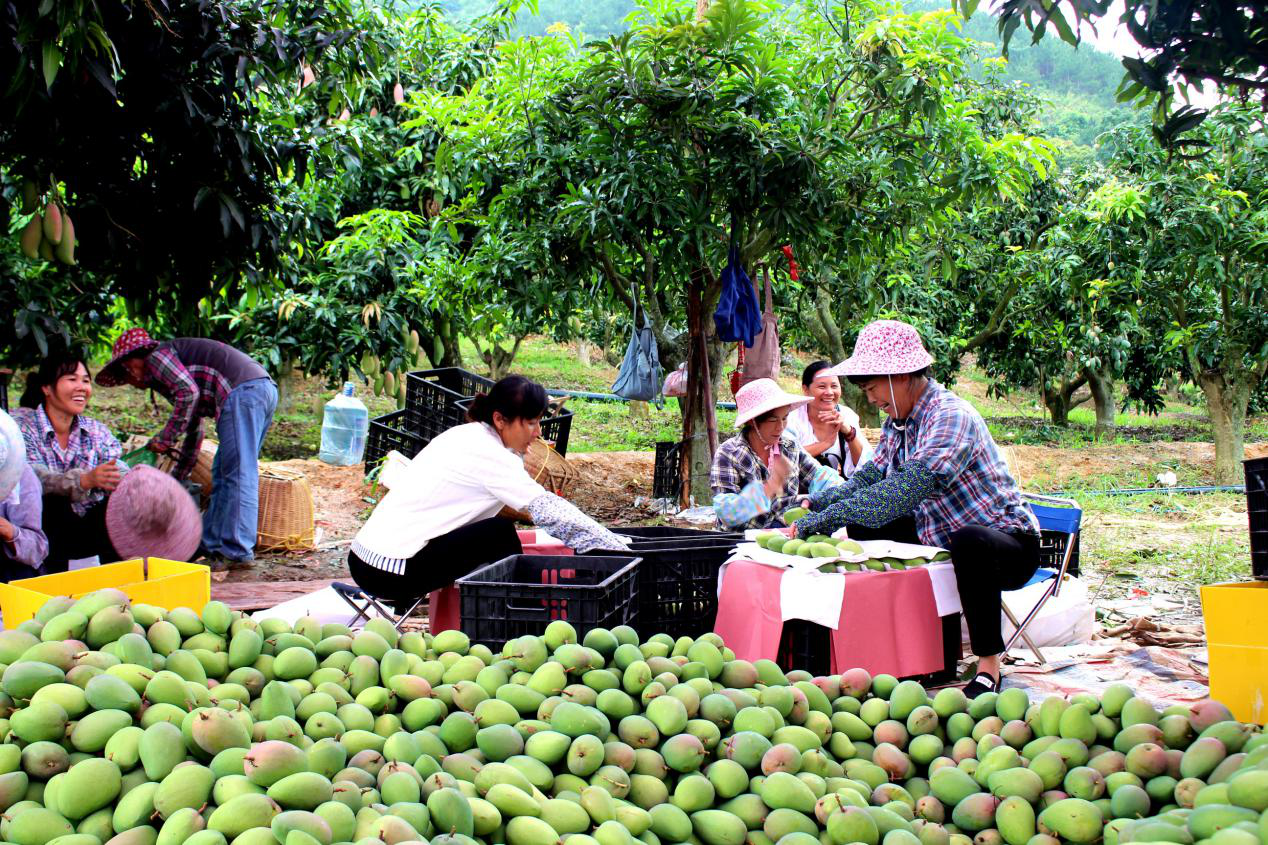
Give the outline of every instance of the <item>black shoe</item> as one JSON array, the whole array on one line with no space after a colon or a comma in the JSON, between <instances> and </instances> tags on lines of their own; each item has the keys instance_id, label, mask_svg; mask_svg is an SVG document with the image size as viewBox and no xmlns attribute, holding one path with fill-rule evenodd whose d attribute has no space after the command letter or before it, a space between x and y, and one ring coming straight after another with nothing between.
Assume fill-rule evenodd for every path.
<instances>
[{"instance_id":1,"label":"black shoe","mask_svg":"<svg viewBox=\"0 0 1268 845\"><path fill-rule=\"evenodd\" d=\"M234 571L252 568L255 560L238 560L230 559L222 555L211 554L204 557L200 562L208 566L213 572Z\"/></svg>"},{"instance_id":2,"label":"black shoe","mask_svg":"<svg viewBox=\"0 0 1268 845\"><path fill-rule=\"evenodd\" d=\"M983 694L990 692L998 693L1000 687L1001 681L984 672L979 672L963 689L964 696L971 700Z\"/></svg>"}]
</instances>

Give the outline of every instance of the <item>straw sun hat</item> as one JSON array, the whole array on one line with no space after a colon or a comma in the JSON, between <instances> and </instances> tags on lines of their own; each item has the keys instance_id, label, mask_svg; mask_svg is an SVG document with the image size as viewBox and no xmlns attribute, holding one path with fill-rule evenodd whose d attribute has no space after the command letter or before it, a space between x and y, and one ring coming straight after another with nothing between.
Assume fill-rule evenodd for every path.
<instances>
[{"instance_id":1,"label":"straw sun hat","mask_svg":"<svg viewBox=\"0 0 1268 845\"><path fill-rule=\"evenodd\" d=\"M129 470L108 500L105 519L107 531L111 543L122 558L154 557L187 562L198 549L202 532L201 516L191 496L176 479L150 466L140 465Z\"/></svg>"},{"instance_id":2,"label":"straw sun hat","mask_svg":"<svg viewBox=\"0 0 1268 845\"><path fill-rule=\"evenodd\" d=\"M781 407L790 406L794 407L806 404L811 401L810 397L786 393L773 379L763 378L748 383L735 394L737 410L736 421L736 429L742 428L745 424L762 415Z\"/></svg>"}]
</instances>

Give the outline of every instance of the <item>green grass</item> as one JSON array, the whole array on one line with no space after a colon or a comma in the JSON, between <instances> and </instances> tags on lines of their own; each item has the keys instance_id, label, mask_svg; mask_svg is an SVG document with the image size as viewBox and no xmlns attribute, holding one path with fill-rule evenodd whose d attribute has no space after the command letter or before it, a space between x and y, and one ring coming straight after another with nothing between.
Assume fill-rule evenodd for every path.
<instances>
[{"instance_id":1,"label":"green grass","mask_svg":"<svg viewBox=\"0 0 1268 845\"><path fill-rule=\"evenodd\" d=\"M1179 592L1195 599L1197 586L1251 578L1245 497L1240 494L1222 493L1194 496L1153 493L1129 496L1081 496L1084 513L1081 545L1085 568L1122 589L1138 583L1150 592Z\"/></svg>"}]
</instances>

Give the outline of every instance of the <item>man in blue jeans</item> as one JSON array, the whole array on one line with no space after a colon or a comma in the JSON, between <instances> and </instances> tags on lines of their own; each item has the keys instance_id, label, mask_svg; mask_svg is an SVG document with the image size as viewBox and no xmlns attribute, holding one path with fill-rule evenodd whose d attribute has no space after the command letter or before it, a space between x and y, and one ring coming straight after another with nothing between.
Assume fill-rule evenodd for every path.
<instances>
[{"instance_id":1,"label":"man in blue jeans","mask_svg":"<svg viewBox=\"0 0 1268 845\"><path fill-rule=\"evenodd\" d=\"M144 329L136 328L124 332L115 342L111 360L97 375L96 381L104 387L128 384L141 389L153 389L172 403L173 411L163 430L148 443L154 453L171 455L177 462L172 474L182 480L188 477L196 463L203 437L202 418L215 419L219 445L212 469L212 496L204 520L202 552L214 570L249 566L253 561L258 519L258 457L277 404L277 386L262 367L249 356L221 342L198 338L180 338L160 343L153 340Z\"/></svg>"}]
</instances>

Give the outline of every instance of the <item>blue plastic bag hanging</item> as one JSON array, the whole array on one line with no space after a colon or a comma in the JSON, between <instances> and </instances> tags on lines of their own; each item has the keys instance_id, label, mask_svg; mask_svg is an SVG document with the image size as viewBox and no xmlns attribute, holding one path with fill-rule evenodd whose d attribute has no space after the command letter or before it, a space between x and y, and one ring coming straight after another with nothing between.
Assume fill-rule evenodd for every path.
<instances>
[{"instance_id":1,"label":"blue plastic bag hanging","mask_svg":"<svg viewBox=\"0 0 1268 845\"><path fill-rule=\"evenodd\" d=\"M634 328L616 380L612 388L612 393L627 399L641 401L654 401L659 399L662 380L657 344L645 311L642 311L642 325L638 326L637 313L641 310L635 292L634 303L636 315Z\"/></svg>"},{"instance_id":2,"label":"blue plastic bag hanging","mask_svg":"<svg viewBox=\"0 0 1268 845\"><path fill-rule=\"evenodd\" d=\"M743 342L745 346L753 347L755 337L763 330L762 311L753 285L743 268L738 248L733 242L729 251L728 263L721 276L722 289L714 317L719 339L725 342Z\"/></svg>"}]
</instances>

